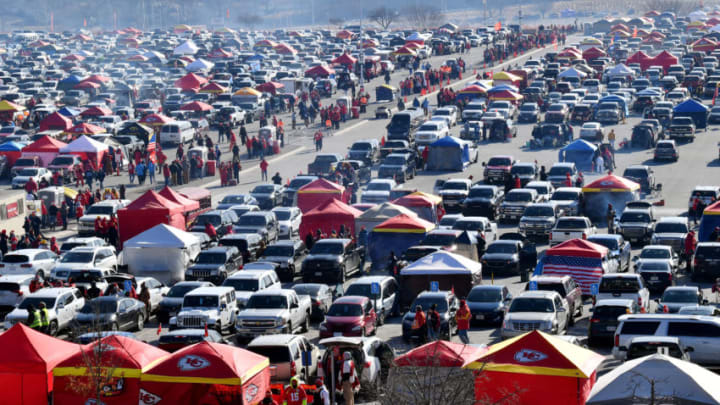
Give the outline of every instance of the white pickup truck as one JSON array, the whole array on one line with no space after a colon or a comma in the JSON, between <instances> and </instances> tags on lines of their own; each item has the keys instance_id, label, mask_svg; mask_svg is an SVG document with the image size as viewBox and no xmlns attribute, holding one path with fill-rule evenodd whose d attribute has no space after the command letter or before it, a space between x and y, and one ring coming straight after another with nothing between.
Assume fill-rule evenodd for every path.
<instances>
[{"instance_id":1,"label":"white pickup truck","mask_svg":"<svg viewBox=\"0 0 720 405\"><path fill-rule=\"evenodd\" d=\"M650 291L645 287L643 277L639 274L615 273L603 275L599 283L598 293L595 298L596 302L607 299L628 299L637 302L638 306L646 312L649 312L650 298Z\"/></svg>"},{"instance_id":2,"label":"white pickup truck","mask_svg":"<svg viewBox=\"0 0 720 405\"><path fill-rule=\"evenodd\" d=\"M596 228L587 217L576 216L560 217L557 220L554 227L550 233L549 239L549 243L551 247L571 239L587 239L588 236L596 233Z\"/></svg>"},{"instance_id":3,"label":"white pickup truck","mask_svg":"<svg viewBox=\"0 0 720 405\"><path fill-rule=\"evenodd\" d=\"M307 295L298 295L293 289L279 289L277 290L269 290L253 293L247 302L245 309L238 314L236 322L236 331L239 338L251 338L261 335L286 333L293 333L298 329L306 333L309 328L311 309L311 298Z\"/></svg>"}]
</instances>

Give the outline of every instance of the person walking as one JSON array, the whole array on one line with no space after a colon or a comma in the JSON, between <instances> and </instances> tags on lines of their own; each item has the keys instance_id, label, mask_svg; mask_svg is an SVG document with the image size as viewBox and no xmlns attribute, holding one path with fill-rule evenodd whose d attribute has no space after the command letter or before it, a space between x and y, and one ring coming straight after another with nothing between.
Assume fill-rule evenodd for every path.
<instances>
[{"instance_id":1,"label":"person walking","mask_svg":"<svg viewBox=\"0 0 720 405\"><path fill-rule=\"evenodd\" d=\"M267 170L269 165L265 158L263 157L260 163L261 176L261 180L263 181L267 181L268 179Z\"/></svg>"},{"instance_id":2,"label":"person walking","mask_svg":"<svg viewBox=\"0 0 720 405\"><path fill-rule=\"evenodd\" d=\"M149 184L154 184L155 180L155 175L156 167L155 163L151 160L149 160L147 166L147 171L149 179Z\"/></svg>"},{"instance_id":3,"label":"person walking","mask_svg":"<svg viewBox=\"0 0 720 405\"><path fill-rule=\"evenodd\" d=\"M41 327L41 323L40 314L35 308L33 304L28 304L27 309L28 316L26 321L28 326L32 329L40 331Z\"/></svg>"},{"instance_id":4,"label":"person walking","mask_svg":"<svg viewBox=\"0 0 720 405\"><path fill-rule=\"evenodd\" d=\"M340 372L339 379L341 384L345 405L354 405L354 390L357 380L354 361L351 352L345 351L343 354L343 361Z\"/></svg>"},{"instance_id":5,"label":"person walking","mask_svg":"<svg viewBox=\"0 0 720 405\"><path fill-rule=\"evenodd\" d=\"M49 327L50 324L48 310L47 310L45 302L40 301L42 302L39 303L39 307L38 311L40 316L40 329L43 333L50 334Z\"/></svg>"},{"instance_id":6,"label":"person walking","mask_svg":"<svg viewBox=\"0 0 720 405\"><path fill-rule=\"evenodd\" d=\"M411 327L414 332L414 334L418 336L421 344L426 342L428 333L427 330L427 320L424 312L421 306L417 305L415 308L415 314L413 322Z\"/></svg>"},{"instance_id":7,"label":"person walking","mask_svg":"<svg viewBox=\"0 0 720 405\"><path fill-rule=\"evenodd\" d=\"M610 234L614 234L615 232L615 220L616 212L613 207L612 204L608 204L608 206L606 216L608 232Z\"/></svg>"},{"instance_id":8,"label":"person walking","mask_svg":"<svg viewBox=\"0 0 720 405\"><path fill-rule=\"evenodd\" d=\"M440 330L441 325L439 312L437 310L437 304L433 303L428 311L427 317L428 329L428 336L429 340L434 341L439 338Z\"/></svg>"},{"instance_id":9,"label":"person walking","mask_svg":"<svg viewBox=\"0 0 720 405\"><path fill-rule=\"evenodd\" d=\"M468 334L468 331L470 327L470 322L472 315L470 310L466 302L463 298L460 302L460 306L456 313L456 321L458 332L458 336L463 344L469 344L470 342Z\"/></svg>"},{"instance_id":10,"label":"person walking","mask_svg":"<svg viewBox=\"0 0 720 405\"><path fill-rule=\"evenodd\" d=\"M613 128L610 132L608 135L608 140L613 151L615 150L615 147L616 135Z\"/></svg>"},{"instance_id":11,"label":"person walking","mask_svg":"<svg viewBox=\"0 0 720 405\"><path fill-rule=\"evenodd\" d=\"M316 389L315 391L313 405L330 405L331 403L330 397L330 393L324 383L324 379L322 377L318 377L315 383Z\"/></svg>"}]
</instances>

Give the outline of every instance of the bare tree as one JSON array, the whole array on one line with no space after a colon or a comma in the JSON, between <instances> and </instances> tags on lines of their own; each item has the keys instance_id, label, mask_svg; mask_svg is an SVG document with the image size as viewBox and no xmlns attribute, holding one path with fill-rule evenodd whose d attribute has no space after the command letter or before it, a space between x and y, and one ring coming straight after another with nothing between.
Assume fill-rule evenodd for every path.
<instances>
[{"instance_id":1,"label":"bare tree","mask_svg":"<svg viewBox=\"0 0 720 405\"><path fill-rule=\"evenodd\" d=\"M405 13L405 17L410 24L415 28L422 30L439 26L440 25L445 22L445 14L437 7L427 4L422 5L411 6L406 9Z\"/></svg>"},{"instance_id":2,"label":"bare tree","mask_svg":"<svg viewBox=\"0 0 720 405\"><path fill-rule=\"evenodd\" d=\"M341 17L330 17L328 21L330 24L335 26L341 29L345 22L345 19Z\"/></svg>"},{"instance_id":3,"label":"bare tree","mask_svg":"<svg viewBox=\"0 0 720 405\"><path fill-rule=\"evenodd\" d=\"M251 31L258 25L262 23L263 17L259 15L255 14L241 14L238 18L238 22L243 25L247 27Z\"/></svg>"},{"instance_id":4,"label":"bare tree","mask_svg":"<svg viewBox=\"0 0 720 405\"><path fill-rule=\"evenodd\" d=\"M397 10L383 6L370 10L368 17L379 25L385 30L389 28L391 24L397 20L399 16L399 12Z\"/></svg>"}]
</instances>

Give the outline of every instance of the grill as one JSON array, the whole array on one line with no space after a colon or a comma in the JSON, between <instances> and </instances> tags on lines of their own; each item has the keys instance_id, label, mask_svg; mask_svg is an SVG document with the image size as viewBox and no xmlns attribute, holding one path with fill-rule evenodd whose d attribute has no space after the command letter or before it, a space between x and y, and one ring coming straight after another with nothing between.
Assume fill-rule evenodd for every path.
<instances>
[{"instance_id":1,"label":"grill","mask_svg":"<svg viewBox=\"0 0 720 405\"><path fill-rule=\"evenodd\" d=\"M514 322L513 325L514 325L514 329L520 331L531 331L539 329L540 329L541 322Z\"/></svg>"},{"instance_id":2,"label":"grill","mask_svg":"<svg viewBox=\"0 0 720 405\"><path fill-rule=\"evenodd\" d=\"M502 213L507 216L517 216L518 218L522 216L525 210L525 206L504 206L506 207L501 207Z\"/></svg>"},{"instance_id":3,"label":"grill","mask_svg":"<svg viewBox=\"0 0 720 405\"><path fill-rule=\"evenodd\" d=\"M256 328L261 329L266 329L275 327L275 320L242 320L241 323L243 328L248 328L252 329Z\"/></svg>"},{"instance_id":4,"label":"grill","mask_svg":"<svg viewBox=\"0 0 720 405\"><path fill-rule=\"evenodd\" d=\"M679 250L682 246L682 240L678 239L674 239L658 238L655 242L660 245L669 246L675 250Z\"/></svg>"},{"instance_id":5,"label":"grill","mask_svg":"<svg viewBox=\"0 0 720 405\"><path fill-rule=\"evenodd\" d=\"M304 270L311 271L331 271L336 268L335 263L331 262L323 261L313 261L308 263L304 266Z\"/></svg>"},{"instance_id":6,"label":"grill","mask_svg":"<svg viewBox=\"0 0 720 405\"><path fill-rule=\"evenodd\" d=\"M637 238L644 237L645 235L645 229L643 228L632 228L634 227L627 228L623 227L622 232L625 238Z\"/></svg>"},{"instance_id":7,"label":"grill","mask_svg":"<svg viewBox=\"0 0 720 405\"><path fill-rule=\"evenodd\" d=\"M551 228L551 224L535 223L526 223L525 227L525 231L526 233L535 234L546 234L550 232Z\"/></svg>"},{"instance_id":8,"label":"grill","mask_svg":"<svg viewBox=\"0 0 720 405\"><path fill-rule=\"evenodd\" d=\"M495 261L489 260L483 266L487 269L504 269L506 265L506 261L504 260L499 260Z\"/></svg>"},{"instance_id":9,"label":"grill","mask_svg":"<svg viewBox=\"0 0 720 405\"><path fill-rule=\"evenodd\" d=\"M206 278L211 276L211 271L209 270L193 270L193 276L199 278Z\"/></svg>"},{"instance_id":10,"label":"grill","mask_svg":"<svg viewBox=\"0 0 720 405\"><path fill-rule=\"evenodd\" d=\"M179 318L179 322L180 326L194 328L205 327L207 317L203 316L183 316Z\"/></svg>"}]
</instances>

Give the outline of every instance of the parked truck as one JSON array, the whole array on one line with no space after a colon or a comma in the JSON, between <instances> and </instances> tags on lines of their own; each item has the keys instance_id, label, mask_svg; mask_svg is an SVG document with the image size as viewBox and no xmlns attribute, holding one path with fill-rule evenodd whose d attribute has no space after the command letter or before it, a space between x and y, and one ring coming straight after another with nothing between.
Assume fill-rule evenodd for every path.
<instances>
[{"instance_id":1,"label":"parked truck","mask_svg":"<svg viewBox=\"0 0 720 405\"><path fill-rule=\"evenodd\" d=\"M251 295L243 311L238 314L236 324L237 335L241 338L251 338L262 335L286 333L293 333L298 330L304 332L308 331L311 311L311 298L307 295L298 295L293 289L280 289L278 290L268 290L255 293Z\"/></svg>"}]
</instances>

